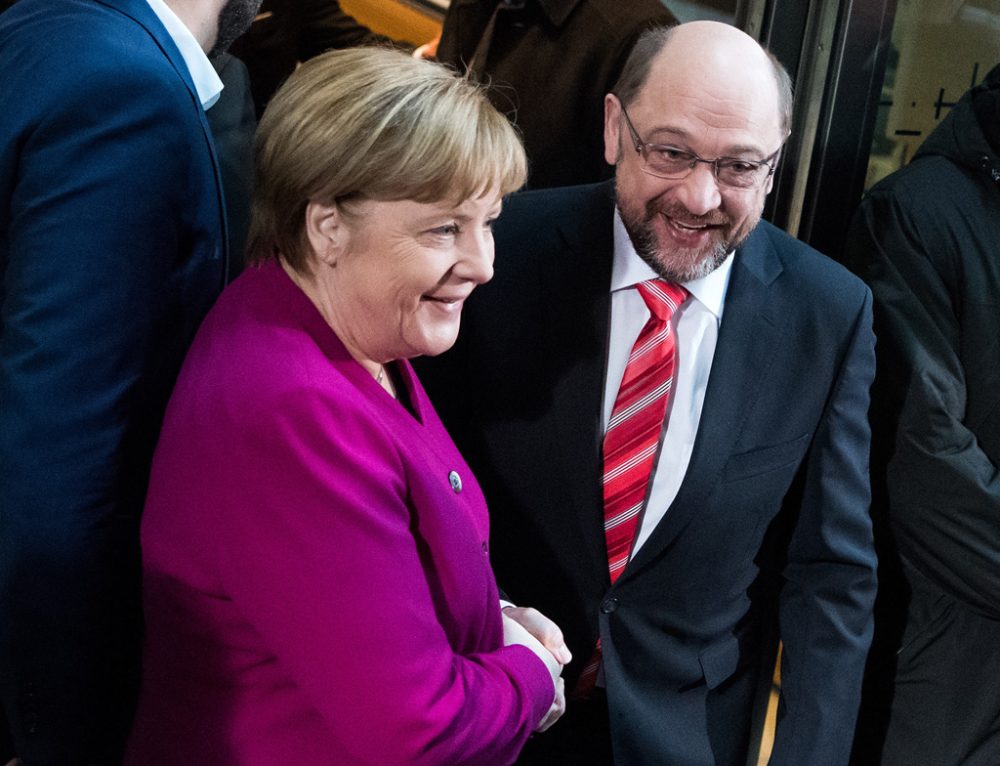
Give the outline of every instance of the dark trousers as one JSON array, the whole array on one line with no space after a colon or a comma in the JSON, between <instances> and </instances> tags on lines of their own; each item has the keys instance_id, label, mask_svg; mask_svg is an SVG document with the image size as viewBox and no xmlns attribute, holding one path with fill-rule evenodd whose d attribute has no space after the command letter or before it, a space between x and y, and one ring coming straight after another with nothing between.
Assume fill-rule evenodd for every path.
<instances>
[{"instance_id":1,"label":"dark trousers","mask_svg":"<svg viewBox=\"0 0 1000 766\"><path fill-rule=\"evenodd\" d=\"M913 588L897 653L881 658L879 667L869 666L869 696L862 708L852 766L997 766L1000 762L1000 621L976 613L910 571L906 576ZM880 737L871 736L874 726L865 734L865 725L883 717ZM882 709L871 703L876 698Z\"/></svg>"}]
</instances>

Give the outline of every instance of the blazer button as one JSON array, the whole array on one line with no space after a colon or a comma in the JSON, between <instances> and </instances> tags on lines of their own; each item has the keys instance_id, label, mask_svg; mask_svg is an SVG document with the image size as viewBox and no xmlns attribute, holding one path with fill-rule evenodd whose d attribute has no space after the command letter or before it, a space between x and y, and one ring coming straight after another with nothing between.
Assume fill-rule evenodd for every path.
<instances>
[{"instance_id":1,"label":"blazer button","mask_svg":"<svg viewBox=\"0 0 1000 766\"><path fill-rule=\"evenodd\" d=\"M462 491L462 481L458 473L453 470L448 475L449 482L453 490L457 494Z\"/></svg>"},{"instance_id":2,"label":"blazer button","mask_svg":"<svg viewBox=\"0 0 1000 766\"><path fill-rule=\"evenodd\" d=\"M604 600L601 604L600 609L603 614L610 614L616 611L619 605L619 599L612 597Z\"/></svg>"}]
</instances>

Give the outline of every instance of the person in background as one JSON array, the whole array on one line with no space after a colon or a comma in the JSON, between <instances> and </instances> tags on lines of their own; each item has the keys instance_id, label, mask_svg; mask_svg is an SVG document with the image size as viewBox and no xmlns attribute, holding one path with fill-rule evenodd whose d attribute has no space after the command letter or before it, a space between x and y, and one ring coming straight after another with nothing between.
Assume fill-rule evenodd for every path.
<instances>
[{"instance_id":1,"label":"person in background","mask_svg":"<svg viewBox=\"0 0 1000 766\"><path fill-rule=\"evenodd\" d=\"M489 558L488 518L479 485L448 437L407 359L442 353L454 343L466 297L493 274L492 228L504 195L522 185L526 162L517 134L474 85L436 64L383 48L359 48L325 54L302 65L271 101L258 130L250 244L251 265L222 295L199 330L173 394L156 454L142 527L146 640L141 697L126 762L135 766L187 763L402 764L448 766L510 764L533 731L546 729L563 711L561 665L570 659L558 628L533 610L502 610Z\"/></svg>"},{"instance_id":2,"label":"person in background","mask_svg":"<svg viewBox=\"0 0 1000 766\"><path fill-rule=\"evenodd\" d=\"M1000 239L1000 70L998 66L965 95L924 142L910 163L872 188L857 211L848 236L847 263L869 283L873 292L879 368L873 391L873 507L880 553L880 583L875 639L868 669L854 760L856 764L968 766L1000 763L1000 545L1000 267L996 244Z\"/></svg>"},{"instance_id":3,"label":"person in background","mask_svg":"<svg viewBox=\"0 0 1000 766\"><path fill-rule=\"evenodd\" d=\"M207 112L207 117L216 148L223 187L228 235L227 240L229 254L227 274L227 282L232 280L242 271L249 223L253 168L253 139L256 126L256 119L250 89L248 72L243 62L228 53L222 53L213 57L211 61L224 86L219 99Z\"/></svg>"},{"instance_id":4,"label":"person in background","mask_svg":"<svg viewBox=\"0 0 1000 766\"><path fill-rule=\"evenodd\" d=\"M610 178L611 170L603 161L603 99L618 77L625 59L641 31L656 24L667 24L676 21L658 0L451 0L436 51L437 59L490 85L490 100L521 130L529 160L529 187L542 188L594 182Z\"/></svg>"},{"instance_id":5,"label":"person in background","mask_svg":"<svg viewBox=\"0 0 1000 766\"><path fill-rule=\"evenodd\" d=\"M249 212L253 162L252 157L253 136L256 126L256 117L250 91L249 76L245 65L226 51L217 51L210 60L222 83L222 90L217 101L205 111L217 153L225 200L228 250L227 281L231 281L242 270L246 236L249 224ZM0 12L12 6L17 0L0 0Z\"/></svg>"},{"instance_id":6,"label":"person in background","mask_svg":"<svg viewBox=\"0 0 1000 766\"><path fill-rule=\"evenodd\" d=\"M375 33L342 10L338 0L264 0L260 11L249 31L234 44L232 52L247 65L258 118L277 89L294 70L298 64L328 50L366 45L407 46Z\"/></svg>"},{"instance_id":7,"label":"person in background","mask_svg":"<svg viewBox=\"0 0 1000 766\"><path fill-rule=\"evenodd\" d=\"M570 698L564 722L532 740L521 761L540 764L667 764L732 766L749 762L754 717L771 686L776 636L783 642L781 702L771 766L842 766L848 760L872 623L876 568L869 509L867 394L875 371L870 292L855 275L759 218L792 120L789 75L750 36L723 23L699 21L647 33L639 40L605 105L605 160L615 166L615 182L513 195L496 230L498 277L470 298L455 349L418 369L437 409L483 486L493 521L493 565L510 598L535 605L560 625L575 659L565 672Z\"/></svg>"},{"instance_id":8,"label":"person in background","mask_svg":"<svg viewBox=\"0 0 1000 766\"><path fill-rule=\"evenodd\" d=\"M135 700L141 632L138 527L151 458L163 412L184 353L200 321L223 286L228 255L217 160L204 110L217 99L221 85L207 54L220 52L250 24L258 0L21 0L0 15L0 391L0 729L7 728L5 759L16 754L24 765L120 764Z\"/></svg>"}]
</instances>

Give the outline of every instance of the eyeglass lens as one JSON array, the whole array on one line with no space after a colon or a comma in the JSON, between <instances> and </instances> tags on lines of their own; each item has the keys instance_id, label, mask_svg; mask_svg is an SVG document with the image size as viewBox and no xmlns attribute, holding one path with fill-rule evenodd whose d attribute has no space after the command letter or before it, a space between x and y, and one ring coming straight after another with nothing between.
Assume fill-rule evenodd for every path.
<instances>
[{"instance_id":1,"label":"eyeglass lens","mask_svg":"<svg viewBox=\"0 0 1000 766\"><path fill-rule=\"evenodd\" d=\"M646 143L642 141L622 103L622 114L642 159L647 172L667 179L678 179L686 177L698 163L705 163L712 166L716 177L721 184L738 188L750 188L761 184L773 171L772 161L778 153L762 162L729 158L720 158L713 160L703 159L692 153L667 146Z\"/></svg>"},{"instance_id":2,"label":"eyeglass lens","mask_svg":"<svg viewBox=\"0 0 1000 766\"><path fill-rule=\"evenodd\" d=\"M649 171L667 178L682 178L689 174L699 162L713 165L717 179L727 185L743 188L754 186L761 182L770 172L769 165L756 162L725 158L714 160L704 160L691 153L668 147L644 144L641 149L646 164Z\"/></svg>"}]
</instances>

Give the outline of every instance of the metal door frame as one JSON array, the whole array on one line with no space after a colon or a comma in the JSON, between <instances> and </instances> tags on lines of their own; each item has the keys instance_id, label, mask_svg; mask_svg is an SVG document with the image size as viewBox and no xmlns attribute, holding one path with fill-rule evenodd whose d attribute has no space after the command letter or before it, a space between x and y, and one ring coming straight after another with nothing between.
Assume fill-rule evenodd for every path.
<instances>
[{"instance_id":1,"label":"metal door frame","mask_svg":"<svg viewBox=\"0 0 1000 766\"><path fill-rule=\"evenodd\" d=\"M793 129L765 213L768 219L831 257L840 260L847 226L862 195L897 5L896 0L747 0L743 20L750 24L759 13L760 33L756 37L773 51L789 71L795 84Z\"/></svg>"}]
</instances>

